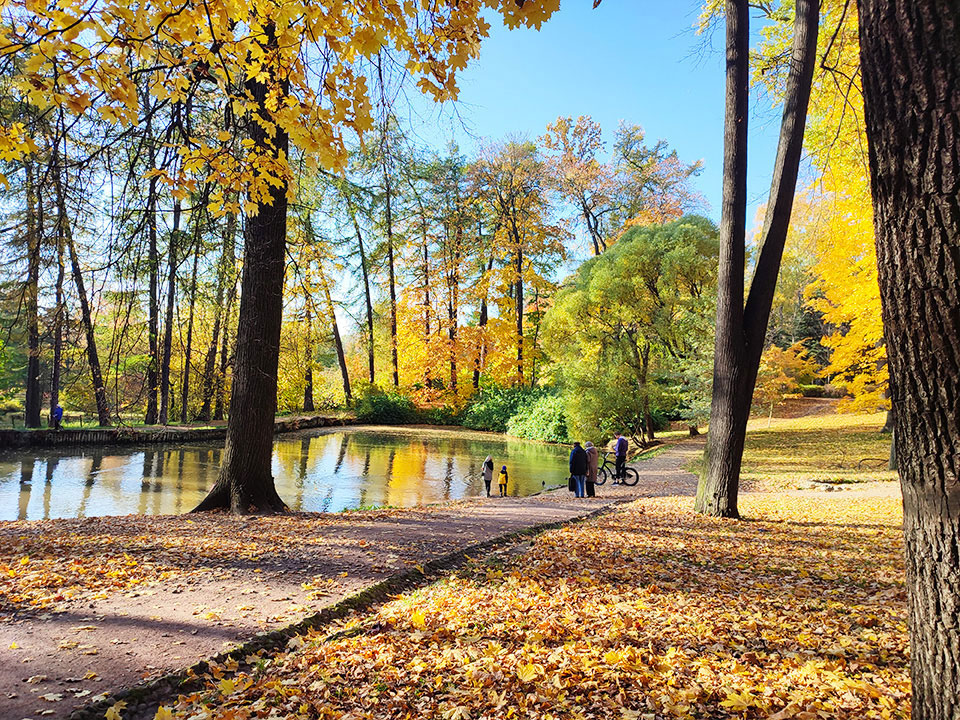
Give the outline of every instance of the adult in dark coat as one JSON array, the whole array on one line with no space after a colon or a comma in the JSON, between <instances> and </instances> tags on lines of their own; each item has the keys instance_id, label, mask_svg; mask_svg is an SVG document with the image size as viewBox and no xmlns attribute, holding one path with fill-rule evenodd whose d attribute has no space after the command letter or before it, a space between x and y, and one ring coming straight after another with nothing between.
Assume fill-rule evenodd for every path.
<instances>
[{"instance_id":1,"label":"adult in dark coat","mask_svg":"<svg viewBox=\"0 0 960 720\"><path fill-rule=\"evenodd\" d=\"M585 497L585 488L588 462L587 453L579 442L575 442L570 455L569 465L570 473L574 480L576 497L581 498Z\"/></svg>"}]
</instances>

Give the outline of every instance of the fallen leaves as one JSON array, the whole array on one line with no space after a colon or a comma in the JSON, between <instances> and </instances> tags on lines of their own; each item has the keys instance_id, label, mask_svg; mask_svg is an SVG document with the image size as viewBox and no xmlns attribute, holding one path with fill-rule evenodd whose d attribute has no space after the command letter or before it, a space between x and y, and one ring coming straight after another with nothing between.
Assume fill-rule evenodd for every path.
<instances>
[{"instance_id":1,"label":"fallen leaves","mask_svg":"<svg viewBox=\"0 0 960 720\"><path fill-rule=\"evenodd\" d=\"M647 720L671 718L823 719L907 718L909 687L899 505L892 498L789 498L771 495L747 495L740 506L751 522L711 519L689 513L689 498L639 501L608 516L540 535L527 554L476 563L468 570L328 629L293 638L282 652L251 657L239 669L212 668L207 689L182 698L171 710L177 719L205 713L217 720L263 717L343 718L583 718L614 717Z\"/></svg>"}]
</instances>

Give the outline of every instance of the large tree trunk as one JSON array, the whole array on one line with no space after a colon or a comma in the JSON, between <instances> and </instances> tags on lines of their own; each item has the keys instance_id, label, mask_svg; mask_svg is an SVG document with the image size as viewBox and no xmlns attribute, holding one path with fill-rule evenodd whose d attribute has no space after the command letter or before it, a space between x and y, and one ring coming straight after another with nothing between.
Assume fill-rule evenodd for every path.
<instances>
[{"instance_id":1,"label":"large tree trunk","mask_svg":"<svg viewBox=\"0 0 960 720\"><path fill-rule=\"evenodd\" d=\"M387 243L388 277L389 281L391 346L392 380L394 387L399 387L399 374L397 336L397 302L395 276L392 207L392 188L387 163L388 148L385 149L383 169L385 188L385 212Z\"/></svg>"},{"instance_id":2,"label":"large tree trunk","mask_svg":"<svg viewBox=\"0 0 960 720\"><path fill-rule=\"evenodd\" d=\"M759 253L749 294L744 305L744 245L746 221L747 115L749 91L749 5L747 0L726 0L727 43L727 79L724 148L724 178L720 244L714 376L706 471L699 483L695 505L696 511L718 516L738 517L737 497L746 427L792 207L801 155L806 116L816 58L817 35L819 24L819 0L797 0L791 63L786 88L780 138Z\"/></svg>"},{"instance_id":3,"label":"large tree trunk","mask_svg":"<svg viewBox=\"0 0 960 720\"><path fill-rule=\"evenodd\" d=\"M283 281L285 266L287 208L286 184L284 180L279 187L271 187L271 205L261 205L257 214L247 219L236 358L231 405L224 455L219 477L207 496L195 510L199 511L225 508L238 513L280 511L287 508L276 491L271 469L274 427L277 404L278 368L283 301ZM272 140L259 122L250 122L250 135L259 151L277 156L288 152L288 135L277 124ZM266 83L253 78L246 81L247 89L258 105L259 112L266 116L265 106L269 89ZM276 44L273 25L266 25L267 44ZM284 81L280 94L285 94L287 85Z\"/></svg>"},{"instance_id":4,"label":"large tree trunk","mask_svg":"<svg viewBox=\"0 0 960 720\"><path fill-rule=\"evenodd\" d=\"M167 281L167 293L162 355L160 371L160 406L158 420L159 424L166 425L169 421L170 391L170 369L172 349L172 338L173 322L176 287L177 254L176 249L179 233L181 214L181 204L179 200L174 203L173 218L173 226L169 239L167 265L168 276Z\"/></svg>"},{"instance_id":5,"label":"large tree trunk","mask_svg":"<svg viewBox=\"0 0 960 720\"><path fill-rule=\"evenodd\" d=\"M957 572L960 553L960 269L960 61L960 4L943 0L892 1L860 0L860 46L880 285L903 502L911 652L913 720L957 720L960 716L960 585Z\"/></svg>"},{"instance_id":6,"label":"large tree trunk","mask_svg":"<svg viewBox=\"0 0 960 720\"><path fill-rule=\"evenodd\" d=\"M38 308L40 262L40 241L42 229L38 220L39 197L33 163L27 163L25 168L26 176L26 238L28 269L24 293L28 342L28 357L25 402L25 427L36 428L41 426L42 389L40 379L40 348Z\"/></svg>"}]
</instances>

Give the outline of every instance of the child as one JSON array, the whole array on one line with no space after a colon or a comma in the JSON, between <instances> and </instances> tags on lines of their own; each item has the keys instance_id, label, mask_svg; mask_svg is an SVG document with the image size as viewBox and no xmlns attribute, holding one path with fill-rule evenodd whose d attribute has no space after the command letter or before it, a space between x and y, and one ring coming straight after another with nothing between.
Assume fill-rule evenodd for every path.
<instances>
[{"instance_id":1,"label":"child","mask_svg":"<svg viewBox=\"0 0 960 720\"><path fill-rule=\"evenodd\" d=\"M506 497L507 493L507 486L508 478L507 467L503 465L498 477L499 491L500 497Z\"/></svg>"}]
</instances>

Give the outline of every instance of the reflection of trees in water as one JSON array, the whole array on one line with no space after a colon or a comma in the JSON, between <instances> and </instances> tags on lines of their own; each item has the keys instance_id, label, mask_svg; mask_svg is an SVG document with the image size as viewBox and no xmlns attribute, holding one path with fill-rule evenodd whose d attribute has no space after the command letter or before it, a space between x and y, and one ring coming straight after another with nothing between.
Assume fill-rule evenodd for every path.
<instances>
[{"instance_id":1,"label":"reflection of trees in water","mask_svg":"<svg viewBox=\"0 0 960 720\"><path fill-rule=\"evenodd\" d=\"M77 514L79 518L85 517L86 509L93 488L103 463L103 455L102 450L96 449L92 455L90 468L86 475Z\"/></svg>"},{"instance_id":2,"label":"reflection of trees in water","mask_svg":"<svg viewBox=\"0 0 960 720\"><path fill-rule=\"evenodd\" d=\"M33 458L25 458L21 462L18 513L18 519L23 520L27 519L27 513L32 490L33 477L35 469L35 462Z\"/></svg>"},{"instance_id":3,"label":"reflection of trees in water","mask_svg":"<svg viewBox=\"0 0 960 720\"><path fill-rule=\"evenodd\" d=\"M342 433L341 436L339 451L337 460L333 472L334 475L340 474L339 473L347 453L349 438L347 433Z\"/></svg>"},{"instance_id":4,"label":"reflection of trees in water","mask_svg":"<svg viewBox=\"0 0 960 720\"><path fill-rule=\"evenodd\" d=\"M54 455L46 458L45 469L45 478L43 500L43 519L49 519L52 493L52 481L60 460L58 456Z\"/></svg>"}]
</instances>

